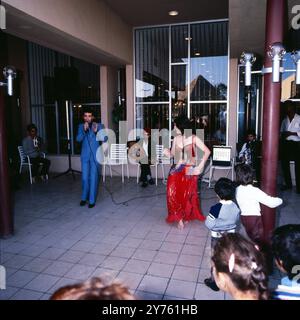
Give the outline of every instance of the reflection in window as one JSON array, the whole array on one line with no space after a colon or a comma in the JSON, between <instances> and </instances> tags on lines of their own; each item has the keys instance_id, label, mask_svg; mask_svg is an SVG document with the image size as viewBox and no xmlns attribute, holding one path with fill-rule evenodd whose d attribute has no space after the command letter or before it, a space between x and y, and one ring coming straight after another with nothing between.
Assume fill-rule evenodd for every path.
<instances>
[{"instance_id":1,"label":"reflection in window","mask_svg":"<svg viewBox=\"0 0 300 320\"><path fill-rule=\"evenodd\" d=\"M157 129L161 130L162 129L168 129L169 127L169 105L167 104L159 105L155 104L151 105L151 104L147 105L143 104L144 105L137 105L136 108L136 112L137 128L140 129L146 128Z\"/></svg>"},{"instance_id":2,"label":"reflection in window","mask_svg":"<svg viewBox=\"0 0 300 320\"><path fill-rule=\"evenodd\" d=\"M187 115L187 103L188 97L187 66L185 65L174 65L176 66L172 66L172 77L171 75L172 83L172 118L174 118L181 114L183 114Z\"/></svg>"},{"instance_id":3,"label":"reflection in window","mask_svg":"<svg viewBox=\"0 0 300 320\"><path fill-rule=\"evenodd\" d=\"M191 77L191 101L224 100L228 99L227 98L228 66L228 30L226 22L221 22L217 23L211 23L195 24L191 25L191 59L190 63Z\"/></svg>"},{"instance_id":4,"label":"reflection in window","mask_svg":"<svg viewBox=\"0 0 300 320\"><path fill-rule=\"evenodd\" d=\"M221 145L226 144L226 138L227 108L227 104L191 104L191 118L193 125L193 129L204 129L205 141L209 148L215 145Z\"/></svg>"},{"instance_id":5,"label":"reflection in window","mask_svg":"<svg viewBox=\"0 0 300 320\"><path fill-rule=\"evenodd\" d=\"M175 26L172 26L171 31L171 56L172 54L171 62L174 63L182 62L186 62L186 61L188 57L188 47L189 43L188 30L188 26L186 25L179 25Z\"/></svg>"},{"instance_id":6,"label":"reflection in window","mask_svg":"<svg viewBox=\"0 0 300 320\"><path fill-rule=\"evenodd\" d=\"M205 139L208 144L226 144L226 127L228 82L228 21L218 21L214 22L196 23L137 29L135 33L135 63L136 95L135 99L137 128L151 127L160 129L165 128L171 130L169 117L174 118L181 114L189 115L194 121L195 129L205 128ZM206 103L210 101L219 103ZM167 104L159 104L163 102Z\"/></svg>"},{"instance_id":7,"label":"reflection in window","mask_svg":"<svg viewBox=\"0 0 300 320\"><path fill-rule=\"evenodd\" d=\"M299 89L297 93L296 79L295 72L283 72L282 77L282 91L281 100L284 101L290 98L292 98L299 97L300 91L299 93ZM295 70L295 67L296 68L291 56L291 53L287 53L284 57L283 62L283 68L286 70Z\"/></svg>"},{"instance_id":8,"label":"reflection in window","mask_svg":"<svg viewBox=\"0 0 300 320\"><path fill-rule=\"evenodd\" d=\"M151 28L136 30L135 34L135 38L136 80L137 78L136 87L136 93L140 94L136 96L136 101L141 102L153 101L157 102L162 101L168 101L169 97L168 93L169 87L169 27L162 27L160 28Z\"/></svg>"}]
</instances>

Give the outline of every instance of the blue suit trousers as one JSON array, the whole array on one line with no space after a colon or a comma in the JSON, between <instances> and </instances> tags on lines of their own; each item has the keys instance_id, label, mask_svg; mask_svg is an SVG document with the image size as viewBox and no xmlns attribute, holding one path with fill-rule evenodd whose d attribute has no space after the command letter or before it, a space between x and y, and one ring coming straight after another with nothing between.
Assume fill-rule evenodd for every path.
<instances>
[{"instance_id":1,"label":"blue suit trousers","mask_svg":"<svg viewBox=\"0 0 300 320\"><path fill-rule=\"evenodd\" d=\"M99 179L100 172L101 167L98 163L93 160L92 156L88 159L81 160L82 174L82 200L85 201L89 201L90 204L95 204L97 196L98 191Z\"/></svg>"}]
</instances>

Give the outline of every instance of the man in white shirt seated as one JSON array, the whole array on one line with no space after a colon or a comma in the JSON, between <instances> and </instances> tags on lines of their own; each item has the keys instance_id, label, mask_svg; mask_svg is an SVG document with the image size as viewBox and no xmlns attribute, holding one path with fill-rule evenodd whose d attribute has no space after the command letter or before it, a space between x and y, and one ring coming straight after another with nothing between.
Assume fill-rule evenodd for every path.
<instances>
[{"instance_id":1,"label":"man in white shirt seated","mask_svg":"<svg viewBox=\"0 0 300 320\"><path fill-rule=\"evenodd\" d=\"M290 161L295 161L295 169L296 185L297 193L300 193L300 116L296 112L296 108L295 104L291 100L287 100L284 104L286 116L282 122L281 127L281 164L285 182L285 185L280 189L285 190L292 189L292 183L290 169Z\"/></svg>"}]
</instances>

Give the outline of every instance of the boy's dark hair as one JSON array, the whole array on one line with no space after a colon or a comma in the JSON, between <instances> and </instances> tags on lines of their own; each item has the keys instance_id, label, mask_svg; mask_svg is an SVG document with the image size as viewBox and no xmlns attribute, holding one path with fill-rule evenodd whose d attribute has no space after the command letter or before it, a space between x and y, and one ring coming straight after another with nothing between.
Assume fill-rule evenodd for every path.
<instances>
[{"instance_id":1,"label":"boy's dark hair","mask_svg":"<svg viewBox=\"0 0 300 320\"><path fill-rule=\"evenodd\" d=\"M256 137L256 133L254 129L249 129L247 132L247 136L250 135L252 135Z\"/></svg>"},{"instance_id":2,"label":"boy's dark hair","mask_svg":"<svg viewBox=\"0 0 300 320\"><path fill-rule=\"evenodd\" d=\"M37 131L37 129L36 125L32 123L33 124L29 124L27 127L27 131L29 132L34 129Z\"/></svg>"},{"instance_id":3,"label":"boy's dark hair","mask_svg":"<svg viewBox=\"0 0 300 320\"><path fill-rule=\"evenodd\" d=\"M236 180L237 184L247 186L245 185L253 184L254 176L254 172L251 166L250 166L246 164L239 164L241 165L237 165L235 169L236 171Z\"/></svg>"},{"instance_id":4,"label":"boy's dark hair","mask_svg":"<svg viewBox=\"0 0 300 320\"><path fill-rule=\"evenodd\" d=\"M287 273L289 279L291 280L296 275L292 273L293 269L296 265L300 265L300 224L288 224L290 225L285 225L277 228L274 232L272 238L272 249L275 259L282 262L282 266Z\"/></svg>"},{"instance_id":5,"label":"boy's dark hair","mask_svg":"<svg viewBox=\"0 0 300 320\"><path fill-rule=\"evenodd\" d=\"M222 236L218 241L214 249L212 259L216 273L224 273L229 277L236 288L241 291L252 291L257 293L259 300L267 300L269 296L268 287L268 275L264 255L257 249L253 243L237 233L229 233ZM234 255L234 261L233 270L230 269L229 262L232 255Z\"/></svg>"},{"instance_id":6,"label":"boy's dark hair","mask_svg":"<svg viewBox=\"0 0 300 320\"><path fill-rule=\"evenodd\" d=\"M220 178L216 183L214 189L214 190L221 200L234 200L236 187L234 183L234 182L227 178Z\"/></svg>"}]
</instances>

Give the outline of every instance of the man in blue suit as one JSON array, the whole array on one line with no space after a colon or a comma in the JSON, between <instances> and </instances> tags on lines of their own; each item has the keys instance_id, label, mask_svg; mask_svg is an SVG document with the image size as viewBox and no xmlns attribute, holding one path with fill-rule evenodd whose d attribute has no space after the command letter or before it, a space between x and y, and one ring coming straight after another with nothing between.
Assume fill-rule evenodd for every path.
<instances>
[{"instance_id":1,"label":"man in blue suit","mask_svg":"<svg viewBox=\"0 0 300 320\"><path fill-rule=\"evenodd\" d=\"M93 115L92 111L88 110L84 112L83 120L84 118L84 123L79 125L78 130L77 139L76 137L77 142L82 143L81 157L82 177L82 195L81 199L80 206L85 206L88 201L89 203L89 208L94 208L97 196L100 172L101 168L99 162L97 161L96 154L99 147L99 142L106 142L109 138L105 135L104 126L100 123L96 123Z\"/></svg>"}]
</instances>

